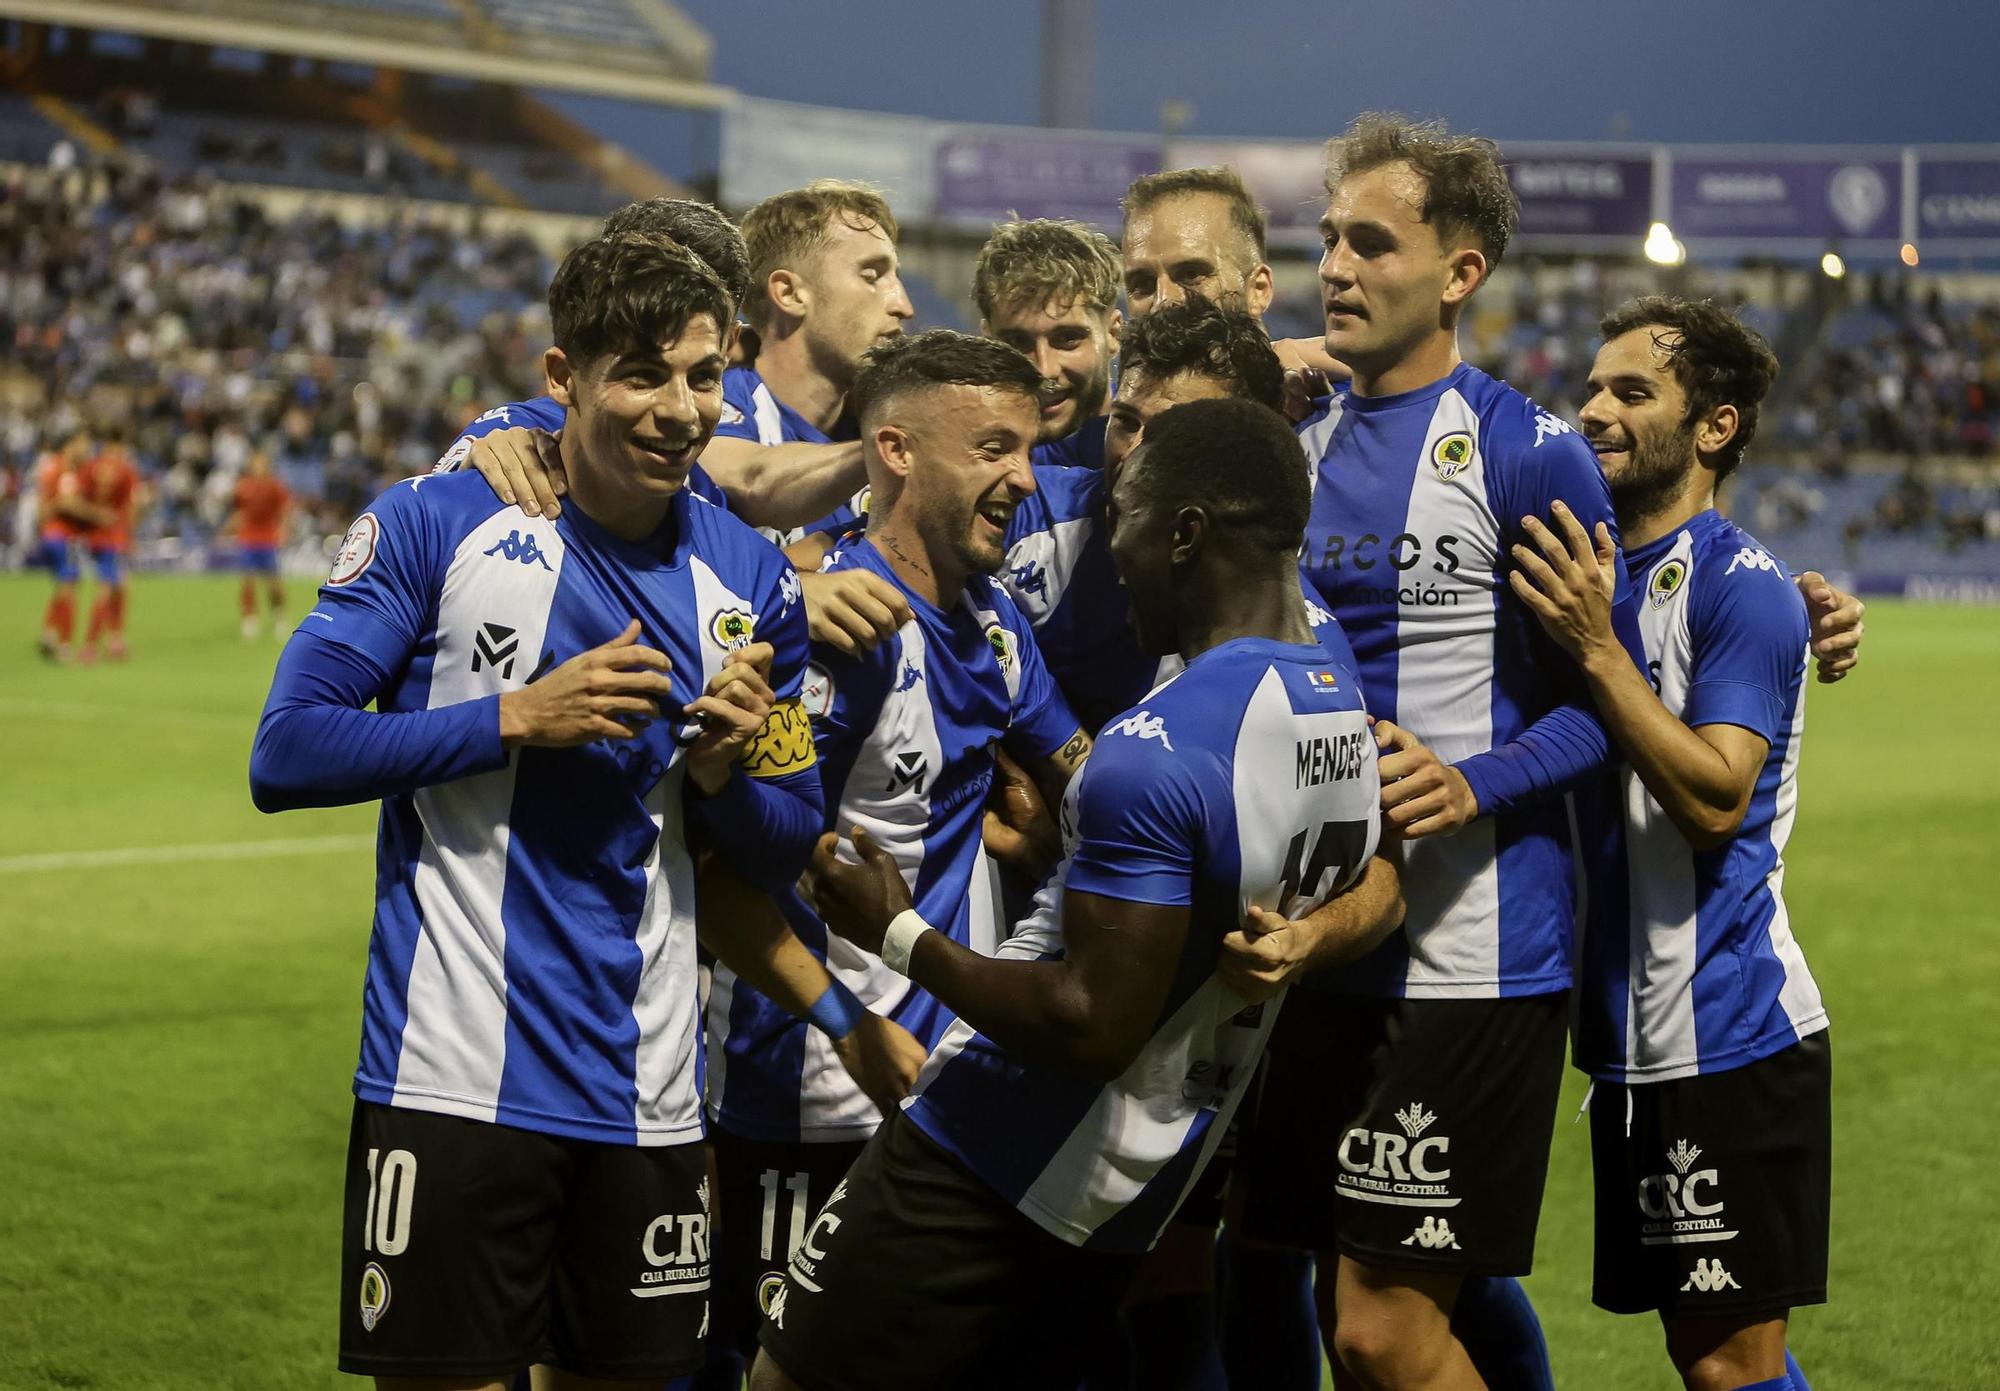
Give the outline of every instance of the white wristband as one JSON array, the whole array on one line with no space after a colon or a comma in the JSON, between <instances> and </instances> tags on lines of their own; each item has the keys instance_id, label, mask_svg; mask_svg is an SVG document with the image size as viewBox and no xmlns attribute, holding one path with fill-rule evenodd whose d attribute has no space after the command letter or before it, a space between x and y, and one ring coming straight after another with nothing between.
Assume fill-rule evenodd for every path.
<instances>
[{"instance_id":1,"label":"white wristband","mask_svg":"<svg viewBox=\"0 0 2000 1391\"><path fill-rule=\"evenodd\" d=\"M917 940L925 933L934 930L914 909L906 909L897 915L886 930L880 955L883 963L898 974L908 976L911 953Z\"/></svg>"}]
</instances>

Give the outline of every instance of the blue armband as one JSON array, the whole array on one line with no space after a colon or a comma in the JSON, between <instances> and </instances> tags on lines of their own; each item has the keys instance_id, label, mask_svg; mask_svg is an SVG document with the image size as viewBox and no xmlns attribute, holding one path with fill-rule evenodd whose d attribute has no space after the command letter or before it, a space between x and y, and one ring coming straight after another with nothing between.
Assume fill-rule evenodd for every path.
<instances>
[{"instance_id":1,"label":"blue armband","mask_svg":"<svg viewBox=\"0 0 2000 1391\"><path fill-rule=\"evenodd\" d=\"M837 978L832 978L827 988L809 1009L808 1019L834 1041L839 1041L850 1035L866 1008L851 991Z\"/></svg>"}]
</instances>

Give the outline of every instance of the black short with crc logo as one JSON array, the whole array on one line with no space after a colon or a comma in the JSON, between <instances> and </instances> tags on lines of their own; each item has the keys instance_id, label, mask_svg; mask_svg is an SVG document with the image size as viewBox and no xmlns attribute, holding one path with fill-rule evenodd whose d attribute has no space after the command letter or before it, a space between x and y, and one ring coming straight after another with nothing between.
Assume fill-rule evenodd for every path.
<instances>
[{"instance_id":1,"label":"black short with crc logo","mask_svg":"<svg viewBox=\"0 0 2000 1391\"><path fill-rule=\"evenodd\" d=\"M832 1143L766 1142L737 1136L716 1125L709 1132L715 1160L717 1235L712 1334L748 1357L754 1355L760 1327L793 1252L801 1245L813 1220L867 1143L861 1140Z\"/></svg>"},{"instance_id":2,"label":"black short with crc logo","mask_svg":"<svg viewBox=\"0 0 2000 1391\"><path fill-rule=\"evenodd\" d=\"M1243 1231L1251 1240L1342 1253L1372 1266L1482 1275L1520 1275L1530 1272L1565 1053L1567 992L1508 998L1458 999L1382 998L1295 988L1288 996L1271 1039L1255 1125L1243 1135L1237 1163L1244 1191Z\"/></svg>"},{"instance_id":3,"label":"black short with crc logo","mask_svg":"<svg viewBox=\"0 0 2000 1391\"><path fill-rule=\"evenodd\" d=\"M1049 1234L1000 1198L898 1112L878 1131L807 1231L759 1335L766 1354L807 1391L1013 1391L1017 1388L1075 1386L1094 1355L1117 1332L1116 1314L1142 1257L1084 1250Z\"/></svg>"},{"instance_id":4,"label":"black short with crc logo","mask_svg":"<svg viewBox=\"0 0 2000 1391\"><path fill-rule=\"evenodd\" d=\"M1599 1081L1589 1103L1595 1189L1594 1303L1615 1313L1661 1311L1671 1318L1773 1314L1826 1299L1830 1201L1830 1042L1824 1030L1763 1059L1725 1072L1628 1086Z\"/></svg>"},{"instance_id":5,"label":"black short with crc logo","mask_svg":"<svg viewBox=\"0 0 2000 1391\"><path fill-rule=\"evenodd\" d=\"M581 1141L491 1123L356 1100L351 1130L344 1214L339 1368L346 1373L403 1377L507 1377L535 1362L549 1362L579 1375L607 1379L665 1379L700 1367L709 1295L709 1221L706 1163L702 1144L650 1147Z\"/></svg>"}]
</instances>

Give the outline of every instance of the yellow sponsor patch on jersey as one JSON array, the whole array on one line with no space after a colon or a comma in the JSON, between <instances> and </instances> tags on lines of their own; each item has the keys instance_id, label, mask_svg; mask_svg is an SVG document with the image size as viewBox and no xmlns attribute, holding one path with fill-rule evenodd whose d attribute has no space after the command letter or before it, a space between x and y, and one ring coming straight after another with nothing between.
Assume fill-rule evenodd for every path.
<instances>
[{"instance_id":1,"label":"yellow sponsor patch on jersey","mask_svg":"<svg viewBox=\"0 0 2000 1391\"><path fill-rule=\"evenodd\" d=\"M774 778L802 771L816 765L817 757L810 719L801 700L794 698L779 703L773 708L764 725L746 747L739 761L748 775L759 778Z\"/></svg>"}]
</instances>

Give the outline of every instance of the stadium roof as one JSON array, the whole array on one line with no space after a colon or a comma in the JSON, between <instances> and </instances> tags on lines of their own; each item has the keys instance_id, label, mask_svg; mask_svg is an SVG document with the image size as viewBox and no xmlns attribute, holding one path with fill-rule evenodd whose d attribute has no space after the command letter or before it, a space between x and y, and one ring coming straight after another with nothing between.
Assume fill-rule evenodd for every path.
<instances>
[{"instance_id":1,"label":"stadium roof","mask_svg":"<svg viewBox=\"0 0 2000 1391\"><path fill-rule=\"evenodd\" d=\"M577 7L560 0L0 0L0 17L163 38L516 85L569 90L683 107L714 108L725 104L734 93L707 81L710 38L669 0L607 0L619 19L637 26L624 42L571 28L577 10L604 9L606 4Z\"/></svg>"}]
</instances>

